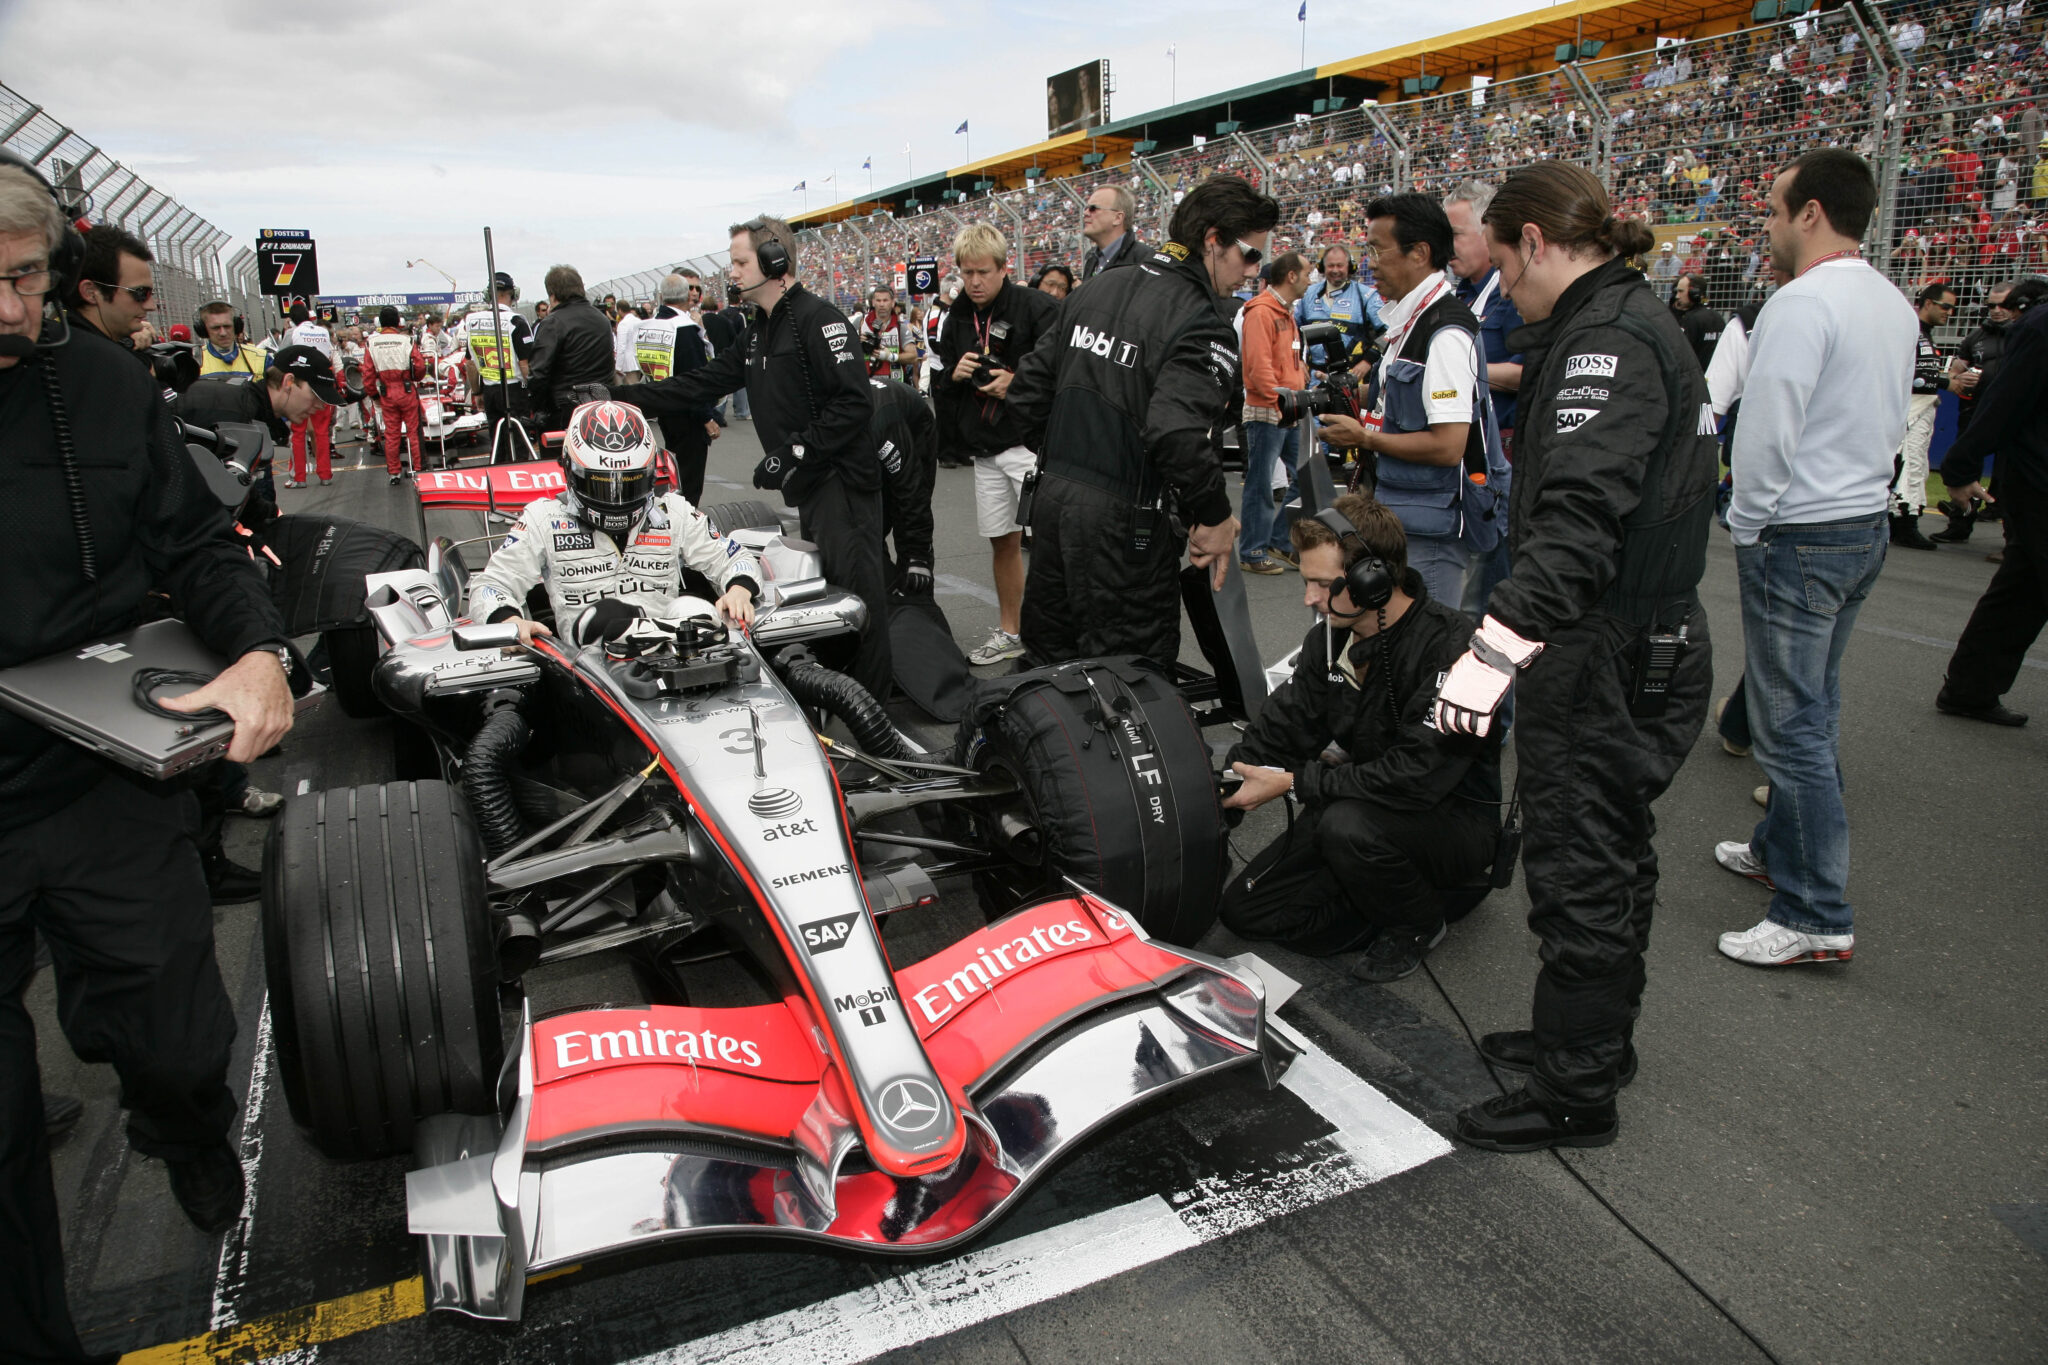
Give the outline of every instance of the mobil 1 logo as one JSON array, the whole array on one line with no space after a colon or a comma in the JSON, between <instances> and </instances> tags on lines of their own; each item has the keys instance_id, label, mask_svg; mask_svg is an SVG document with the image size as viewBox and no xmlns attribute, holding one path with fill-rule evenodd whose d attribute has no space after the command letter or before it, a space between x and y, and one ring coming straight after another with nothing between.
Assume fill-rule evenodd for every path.
<instances>
[{"instance_id":1,"label":"mobil 1 logo","mask_svg":"<svg viewBox=\"0 0 2048 1365\"><path fill-rule=\"evenodd\" d=\"M873 989L833 998L835 1012L840 1015L855 1014L864 1026L873 1026L883 1023L886 1016L883 1005L898 998L892 986L883 986Z\"/></svg>"}]
</instances>

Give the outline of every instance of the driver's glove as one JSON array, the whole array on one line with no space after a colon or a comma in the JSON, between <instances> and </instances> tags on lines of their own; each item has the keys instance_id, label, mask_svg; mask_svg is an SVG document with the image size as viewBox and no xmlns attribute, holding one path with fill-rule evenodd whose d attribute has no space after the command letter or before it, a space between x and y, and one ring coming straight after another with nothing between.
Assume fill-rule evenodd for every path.
<instances>
[{"instance_id":1,"label":"driver's glove","mask_svg":"<svg viewBox=\"0 0 2048 1365\"><path fill-rule=\"evenodd\" d=\"M929 566L913 562L906 565L904 572L903 591L904 596L930 596L933 591L933 573Z\"/></svg>"},{"instance_id":2,"label":"driver's glove","mask_svg":"<svg viewBox=\"0 0 2048 1365\"><path fill-rule=\"evenodd\" d=\"M1469 650L1452 665L1431 709L1430 724L1444 734L1486 735L1512 681L1515 671L1531 662L1545 648L1542 643L1524 639L1490 614L1472 638Z\"/></svg>"}]
</instances>

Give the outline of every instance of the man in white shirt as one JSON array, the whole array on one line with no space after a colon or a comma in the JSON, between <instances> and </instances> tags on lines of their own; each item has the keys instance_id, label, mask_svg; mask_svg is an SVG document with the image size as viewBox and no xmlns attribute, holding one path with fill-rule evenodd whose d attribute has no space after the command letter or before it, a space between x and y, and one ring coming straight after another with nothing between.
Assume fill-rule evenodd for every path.
<instances>
[{"instance_id":1,"label":"man in white shirt","mask_svg":"<svg viewBox=\"0 0 2048 1365\"><path fill-rule=\"evenodd\" d=\"M621 315L616 325L614 336L615 373L614 382L621 384L639 383L643 375L637 358L636 339L643 319L631 304L621 305Z\"/></svg>"},{"instance_id":2,"label":"man in white shirt","mask_svg":"<svg viewBox=\"0 0 2048 1365\"><path fill-rule=\"evenodd\" d=\"M316 472L322 486L332 483L332 447L331 434L335 411L333 406L321 403L305 419L291 424L292 454L291 476L284 487L291 489L306 487L306 456L309 439L314 446ZM328 327L313 317L305 303L294 303L290 310L291 325L285 333L285 345L309 346L318 351L333 365L335 353L332 336ZM335 372L346 384L346 377L337 366Z\"/></svg>"},{"instance_id":3,"label":"man in white shirt","mask_svg":"<svg viewBox=\"0 0 2048 1365\"><path fill-rule=\"evenodd\" d=\"M1848 959L1854 947L1852 907L1845 901L1849 844L1838 749L1841 661L1858 613L1885 560L1892 457L1904 436L1918 330L1914 311L1899 290L1861 259L1858 246L1876 204L1876 184L1866 161L1844 149L1823 147L1795 159L1771 185L1768 228L1773 267L1789 276L1759 317L1731 464L1734 483L1728 520L1736 548L1746 651L1746 695L1755 757L1771 782L1766 813L1748 839L1717 844L1715 858L1727 869L1774 888L1766 919L1749 930L1721 935L1720 950L1735 960L1760 967Z\"/></svg>"}]
</instances>

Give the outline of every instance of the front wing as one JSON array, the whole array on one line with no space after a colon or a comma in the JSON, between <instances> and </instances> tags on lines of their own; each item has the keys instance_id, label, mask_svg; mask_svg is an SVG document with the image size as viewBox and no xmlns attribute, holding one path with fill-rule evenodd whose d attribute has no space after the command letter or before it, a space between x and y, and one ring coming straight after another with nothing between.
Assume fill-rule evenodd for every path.
<instances>
[{"instance_id":1,"label":"front wing","mask_svg":"<svg viewBox=\"0 0 2048 1365\"><path fill-rule=\"evenodd\" d=\"M1076 895L1026 908L895 974L882 997L905 1011L970 1132L963 1156L949 1168L918 1179L887 1176L844 1140L823 1151L818 1116L845 1109L844 1087L827 1056L783 1003L725 1010L654 1006L573 1011L525 1023L507 1068L507 1119L444 1117L423 1124L408 1188L409 1228L422 1237L427 1305L491 1319L517 1319L527 1275L610 1253L686 1238L735 1234L788 1236L894 1254L944 1250L982 1231L1069 1148L1103 1123L1152 1096L1212 1071L1257 1062L1274 1085L1294 1050L1266 1027L1263 984L1228 962L1151 941L1123 911L1077 889ZM910 1086L881 1095L891 1122L909 1127L938 1100ZM868 1003L848 997L834 1008L859 1014Z\"/></svg>"}]
</instances>

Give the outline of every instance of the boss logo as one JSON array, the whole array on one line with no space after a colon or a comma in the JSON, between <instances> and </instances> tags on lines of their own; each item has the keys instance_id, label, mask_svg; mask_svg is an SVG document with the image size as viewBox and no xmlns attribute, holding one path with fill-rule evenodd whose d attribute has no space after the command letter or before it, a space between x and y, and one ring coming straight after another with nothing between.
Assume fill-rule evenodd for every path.
<instances>
[{"instance_id":1,"label":"boss logo","mask_svg":"<svg viewBox=\"0 0 2048 1365\"><path fill-rule=\"evenodd\" d=\"M1569 379L1584 375L1591 375L1611 378L1616 375L1617 356L1609 354L1583 354L1568 358L1564 378Z\"/></svg>"},{"instance_id":2,"label":"boss logo","mask_svg":"<svg viewBox=\"0 0 2048 1365\"><path fill-rule=\"evenodd\" d=\"M588 531L567 533L557 533L554 537L554 548L558 551L588 551L594 549L593 535Z\"/></svg>"},{"instance_id":3,"label":"boss logo","mask_svg":"<svg viewBox=\"0 0 2048 1365\"><path fill-rule=\"evenodd\" d=\"M859 912L851 912L800 926L800 932L807 950L813 957L843 946L848 939L852 925L859 916Z\"/></svg>"}]
</instances>

